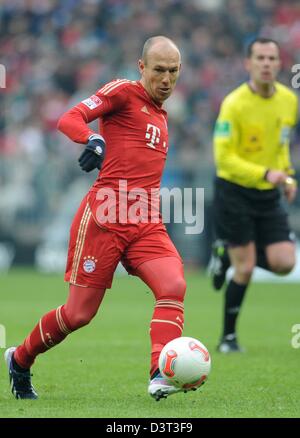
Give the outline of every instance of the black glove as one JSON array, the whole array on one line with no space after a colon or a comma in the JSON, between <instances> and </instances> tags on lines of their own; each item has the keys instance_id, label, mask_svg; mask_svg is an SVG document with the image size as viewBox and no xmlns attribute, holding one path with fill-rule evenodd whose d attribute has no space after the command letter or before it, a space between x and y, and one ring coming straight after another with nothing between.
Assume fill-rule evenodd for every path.
<instances>
[{"instance_id":1,"label":"black glove","mask_svg":"<svg viewBox=\"0 0 300 438\"><path fill-rule=\"evenodd\" d=\"M89 172L96 168L101 169L102 163L104 159L105 153L105 142L102 136L97 134L92 134L89 138L86 146L84 150L80 156L78 160L80 166L84 171Z\"/></svg>"}]
</instances>

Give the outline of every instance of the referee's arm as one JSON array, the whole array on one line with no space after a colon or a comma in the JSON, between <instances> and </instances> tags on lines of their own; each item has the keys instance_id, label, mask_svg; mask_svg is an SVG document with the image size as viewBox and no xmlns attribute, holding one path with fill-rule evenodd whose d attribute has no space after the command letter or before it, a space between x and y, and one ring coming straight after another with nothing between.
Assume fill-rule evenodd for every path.
<instances>
[{"instance_id":1,"label":"referee's arm","mask_svg":"<svg viewBox=\"0 0 300 438\"><path fill-rule=\"evenodd\" d=\"M299 123L299 111L298 98L294 95L293 94L293 99L291 103L291 107L293 107L294 119L292 126L289 126L288 130L289 128L288 134L285 140L284 144L281 145L280 150L278 156L279 168L284 170L287 174L291 176L295 175L295 171L291 162L290 155L290 133L292 129L296 127L297 123Z\"/></svg>"},{"instance_id":2,"label":"referee's arm","mask_svg":"<svg viewBox=\"0 0 300 438\"><path fill-rule=\"evenodd\" d=\"M292 165L290 158L290 153L289 146L290 145L286 144L285 145L281 147L278 158L279 164L279 168L284 170L284 172L288 175L292 176L295 175L295 171Z\"/></svg>"}]
</instances>

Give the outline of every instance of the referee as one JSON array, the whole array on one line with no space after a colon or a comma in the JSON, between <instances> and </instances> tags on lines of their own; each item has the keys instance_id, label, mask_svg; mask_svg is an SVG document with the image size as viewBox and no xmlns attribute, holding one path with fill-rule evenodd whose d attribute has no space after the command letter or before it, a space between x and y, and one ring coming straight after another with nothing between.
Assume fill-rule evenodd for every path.
<instances>
[{"instance_id":1,"label":"referee","mask_svg":"<svg viewBox=\"0 0 300 438\"><path fill-rule=\"evenodd\" d=\"M237 342L236 324L242 303L255 266L257 265L278 274L288 274L295 266L295 245L288 221L288 217L282 201L284 196L289 203L295 199L297 189L289 151L289 142L291 129L297 122L298 104L296 95L284 85L275 80L280 69L280 51L277 41L265 38L257 38L248 46L245 67L249 75L249 82L243 84L227 95L222 104L216 124L214 136L214 148L216 171L214 202L214 221L217 240L213 246L212 271L213 285L216 290L221 289L225 281L226 271L231 264L235 273L226 287L224 309L224 327L218 350L223 353L244 351Z\"/></svg>"}]
</instances>

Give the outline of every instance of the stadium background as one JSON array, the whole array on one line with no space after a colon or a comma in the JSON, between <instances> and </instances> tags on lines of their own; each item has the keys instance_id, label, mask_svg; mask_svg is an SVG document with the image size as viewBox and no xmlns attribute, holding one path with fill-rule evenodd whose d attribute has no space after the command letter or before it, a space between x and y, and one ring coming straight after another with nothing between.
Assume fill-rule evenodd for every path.
<instances>
[{"instance_id":1,"label":"stadium background","mask_svg":"<svg viewBox=\"0 0 300 438\"><path fill-rule=\"evenodd\" d=\"M0 63L6 67L6 88L0 89L0 269L5 270L11 265L34 265L45 272L64 270L69 225L81 198L96 177L96 172L87 175L80 170L77 161L81 147L71 142L56 130L57 119L65 110L94 92L102 84L114 78L138 79L137 63L143 41L151 35L164 34L174 39L181 49L183 57L182 74L174 94L167 102L170 124L170 149L163 180L164 187L205 187L205 221L203 233L197 236L184 234L185 224L169 224L169 231L187 266L203 267L207 264L211 239L211 202L213 174L212 133L221 100L230 91L246 79L242 61L245 46L257 35L276 38L282 46L283 70L279 78L283 82L290 85L292 65L300 62L300 4L296 1L256 0L163 0L101 0L66 0L62 2L53 0L3 0L0 6ZM290 209L292 224L299 238L300 232L300 197ZM292 156L294 164L300 169L299 141L300 131L298 126L292 142Z\"/></svg>"}]
</instances>

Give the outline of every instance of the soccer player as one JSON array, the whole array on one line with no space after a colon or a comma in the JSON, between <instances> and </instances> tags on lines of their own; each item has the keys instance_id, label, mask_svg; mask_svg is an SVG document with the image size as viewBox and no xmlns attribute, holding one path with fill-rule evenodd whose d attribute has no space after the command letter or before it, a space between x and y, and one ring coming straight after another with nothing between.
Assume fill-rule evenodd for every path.
<instances>
[{"instance_id":1,"label":"soccer player","mask_svg":"<svg viewBox=\"0 0 300 438\"><path fill-rule=\"evenodd\" d=\"M216 124L214 136L214 144L216 171L214 202L214 220L217 240L214 245L212 271L214 288L218 290L223 286L227 270L231 264L235 273L226 288L225 294L223 335L217 350L223 353L244 351L237 342L236 323L254 267L257 265L278 274L288 274L295 266L295 245L288 221L287 213L281 200L284 195L289 203L295 199L297 187L295 179L291 175L295 174L290 161L289 142L291 128L296 124L298 111L296 95L284 85L275 80L280 69L280 51L277 42L264 38L258 38L249 45L245 65L250 77L249 82L243 84L233 91L224 99Z\"/></svg>"},{"instance_id":2,"label":"soccer player","mask_svg":"<svg viewBox=\"0 0 300 438\"><path fill-rule=\"evenodd\" d=\"M31 383L30 369L37 355L46 351L63 341L67 335L85 325L95 316L107 289L111 287L113 275L120 260L129 272L141 278L152 289L155 299L154 313L150 325L151 349L151 362L149 394L157 400L180 391L161 377L158 368L158 358L163 346L172 339L181 336L184 319L184 307L183 303L186 287L181 258L169 237L159 215L157 204L161 179L168 149L167 113L161 106L171 94L176 84L181 66L180 52L173 41L163 36L155 36L146 41L138 65L141 76L140 81L114 80L101 87L97 92L68 111L59 119L58 128L73 141L85 145L79 160L80 167L87 172L97 169L101 169L96 180L83 200L73 220L71 228L65 279L70 284L69 295L66 303L44 315L21 345L8 349L5 354L13 393L16 398L36 399L37 394ZM87 125L95 119L99 119L99 132L92 131Z\"/></svg>"}]
</instances>

